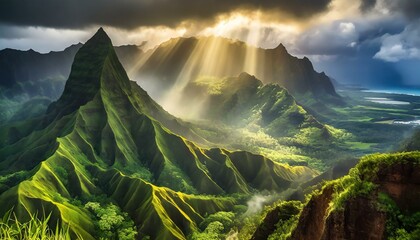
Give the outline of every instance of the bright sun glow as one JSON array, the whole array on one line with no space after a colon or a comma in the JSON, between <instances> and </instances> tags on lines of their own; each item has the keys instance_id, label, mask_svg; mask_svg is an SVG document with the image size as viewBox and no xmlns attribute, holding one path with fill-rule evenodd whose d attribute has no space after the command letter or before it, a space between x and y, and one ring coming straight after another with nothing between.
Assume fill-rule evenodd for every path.
<instances>
[{"instance_id":1,"label":"bright sun glow","mask_svg":"<svg viewBox=\"0 0 420 240\"><path fill-rule=\"evenodd\" d=\"M291 23L287 24L276 22L271 22L263 20L262 14L259 10L253 13L246 15L239 13L232 14L229 16L220 16L218 22L213 26L205 28L199 35L210 36L219 36L244 41L250 45L267 48L272 48L276 46L281 42L289 41L291 40L286 38L295 35L299 32L299 27Z\"/></svg>"}]
</instances>

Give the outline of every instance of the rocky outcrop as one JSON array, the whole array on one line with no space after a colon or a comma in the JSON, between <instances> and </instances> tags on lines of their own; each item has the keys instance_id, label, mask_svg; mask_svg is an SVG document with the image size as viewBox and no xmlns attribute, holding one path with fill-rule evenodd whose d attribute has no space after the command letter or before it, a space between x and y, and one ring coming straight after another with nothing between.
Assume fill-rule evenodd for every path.
<instances>
[{"instance_id":1,"label":"rocky outcrop","mask_svg":"<svg viewBox=\"0 0 420 240\"><path fill-rule=\"evenodd\" d=\"M300 216L297 229L293 233L291 239L321 239L324 231L325 225L325 217L328 212L328 207L333 195L333 189L334 188L330 187L323 190L322 194L313 196L304 208Z\"/></svg>"},{"instance_id":2,"label":"rocky outcrop","mask_svg":"<svg viewBox=\"0 0 420 240\"><path fill-rule=\"evenodd\" d=\"M404 153L399 155L390 155L381 159L365 161L358 165L356 168L359 172L360 181L373 182L376 187L370 194L364 195L354 195L347 199L340 210L328 211L332 204L333 198L348 189L334 190L330 187L325 188L320 195L314 195L304 208L299 219L296 229L293 231L291 239L321 239L325 240L332 239L386 239L387 234L386 229L386 224L389 217L386 212L379 208L378 198L379 194L385 194L391 198L402 212L416 212L420 210L420 175L419 157L418 153ZM375 168L371 168L374 163Z\"/></svg>"},{"instance_id":3,"label":"rocky outcrop","mask_svg":"<svg viewBox=\"0 0 420 240\"><path fill-rule=\"evenodd\" d=\"M325 219L325 226L323 230L318 232L322 234L317 238L299 238L302 239L320 239L324 240L333 239L368 239L372 240L377 239L385 239L386 222L387 218L385 213L379 211L375 208L375 204L370 198L358 197L359 198L352 199L347 202L344 207L344 211L339 211L333 212Z\"/></svg>"},{"instance_id":4,"label":"rocky outcrop","mask_svg":"<svg viewBox=\"0 0 420 240\"><path fill-rule=\"evenodd\" d=\"M327 183L319 193L315 193L305 205L302 210L294 228L289 235L289 239L309 240L362 239L379 240L388 238L399 239L405 237L404 239L417 239L418 224L416 218L411 217L420 211L420 158L420 152L405 152L407 153L384 154L371 155L363 158L348 175L340 179ZM271 216L276 214L276 209L269 212L254 234L262 237L254 239L266 239L277 230L269 227L276 225L281 228L278 221ZM407 235L399 235L397 229L402 231Z\"/></svg>"},{"instance_id":5,"label":"rocky outcrop","mask_svg":"<svg viewBox=\"0 0 420 240\"><path fill-rule=\"evenodd\" d=\"M409 162L405 162L407 163L402 163L391 165L385 168L381 168L377 174L377 178L375 182L379 185L379 190L389 195L395 202L402 211L413 212L420 211L420 167L417 163Z\"/></svg>"}]
</instances>

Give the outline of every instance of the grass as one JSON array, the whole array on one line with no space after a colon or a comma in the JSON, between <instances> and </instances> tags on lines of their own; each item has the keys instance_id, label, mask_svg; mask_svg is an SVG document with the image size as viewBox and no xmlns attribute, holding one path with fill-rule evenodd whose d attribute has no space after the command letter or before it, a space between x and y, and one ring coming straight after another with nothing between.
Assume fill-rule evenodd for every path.
<instances>
[{"instance_id":1,"label":"grass","mask_svg":"<svg viewBox=\"0 0 420 240\"><path fill-rule=\"evenodd\" d=\"M348 141L346 142L345 142L350 148L358 150L368 150L372 148L372 146L377 145L374 143L368 143L352 141Z\"/></svg>"},{"instance_id":2,"label":"grass","mask_svg":"<svg viewBox=\"0 0 420 240\"><path fill-rule=\"evenodd\" d=\"M24 222L20 222L16 216L17 215L12 214L12 211L8 211L3 217L0 223L0 238L6 240L11 240L16 239L27 240L31 239L35 240L62 240L79 239L83 239L79 236L71 233L68 225L60 225L57 221L55 229L50 227L49 223L51 215L42 218L38 218L37 214L31 215L29 221Z\"/></svg>"}]
</instances>

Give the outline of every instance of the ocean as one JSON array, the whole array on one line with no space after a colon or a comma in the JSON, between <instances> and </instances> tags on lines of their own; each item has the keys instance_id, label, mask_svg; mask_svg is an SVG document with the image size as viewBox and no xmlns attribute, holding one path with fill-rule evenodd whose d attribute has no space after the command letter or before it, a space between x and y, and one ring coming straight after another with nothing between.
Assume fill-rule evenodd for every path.
<instances>
[{"instance_id":1,"label":"ocean","mask_svg":"<svg viewBox=\"0 0 420 240\"><path fill-rule=\"evenodd\" d=\"M420 89L416 88L406 88L404 89L375 89L361 90L364 92L381 93L396 94L400 94L416 96L420 96Z\"/></svg>"}]
</instances>

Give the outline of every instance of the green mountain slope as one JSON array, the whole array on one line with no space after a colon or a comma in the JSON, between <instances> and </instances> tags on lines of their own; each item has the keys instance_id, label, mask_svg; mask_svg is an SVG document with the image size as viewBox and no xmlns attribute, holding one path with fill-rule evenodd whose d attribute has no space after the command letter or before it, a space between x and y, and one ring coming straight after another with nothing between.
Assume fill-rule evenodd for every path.
<instances>
[{"instance_id":1,"label":"green mountain slope","mask_svg":"<svg viewBox=\"0 0 420 240\"><path fill-rule=\"evenodd\" d=\"M284 190L295 182L313 177L315 173L306 167L290 167L276 163L264 157L246 152L233 152L222 149L204 149L170 131L157 120L171 122L171 116L165 112L137 86L129 80L117 57L109 37L101 28L77 53L63 95L48 107L47 113L42 117L2 128L0 148L0 194L1 214L13 207L20 219L28 219L28 214L41 211L52 212L52 222L59 219L68 224L72 231L90 240L96 236L92 216L85 208L75 203L75 199L86 199L105 194L108 201L117 203L134 221L141 236L150 235L153 239L184 238L197 229L197 225L205 214L232 209L235 202L233 198L202 196L198 194L210 194L221 195L233 193L247 194L255 190Z\"/></svg>"},{"instance_id":2,"label":"green mountain slope","mask_svg":"<svg viewBox=\"0 0 420 240\"><path fill-rule=\"evenodd\" d=\"M79 43L70 46L61 51L45 53L39 53L33 50L23 51L11 49L5 49L0 51L0 125L5 123L23 119L27 119L43 114L50 103L60 97L62 93L67 79L71 70L72 63L76 53L84 44ZM123 63L136 61L136 55L141 55L142 51L139 47L130 45L115 47L118 56L124 60ZM29 109L27 105L33 105L36 100L36 105Z\"/></svg>"},{"instance_id":3,"label":"green mountain slope","mask_svg":"<svg viewBox=\"0 0 420 240\"><path fill-rule=\"evenodd\" d=\"M246 126L252 123L259 125L265 128L275 137L286 136L294 136L301 129L308 127L312 127L321 129L325 127L303 109L285 89L276 84L270 84L264 85L261 81L246 73L242 73L237 77L233 77L220 79L214 78L202 78L187 85L182 95L183 97L181 105L189 101L201 101L200 112L199 118L222 121L230 125Z\"/></svg>"},{"instance_id":4,"label":"green mountain slope","mask_svg":"<svg viewBox=\"0 0 420 240\"><path fill-rule=\"evenodd\" d=\"M242 73L237 77L218 78L212 77L203 77L189 83L175 96L173 101L179 101L177 111L182 112L187 116L191 117L198 127L197 133L212 142L216 142L229 148L238 149L243 149L268 156L272 159L281 162L287 162L291 164L308 164L312 167L320 169L327 166L349 154L351 150L345 147L344 141L350 134L319 122L301 106L287 90L277 84L264 84L253 76L246 73ZM191 106L190 102L194 103L195 107Z\"/></svg>"}]
</instances>

